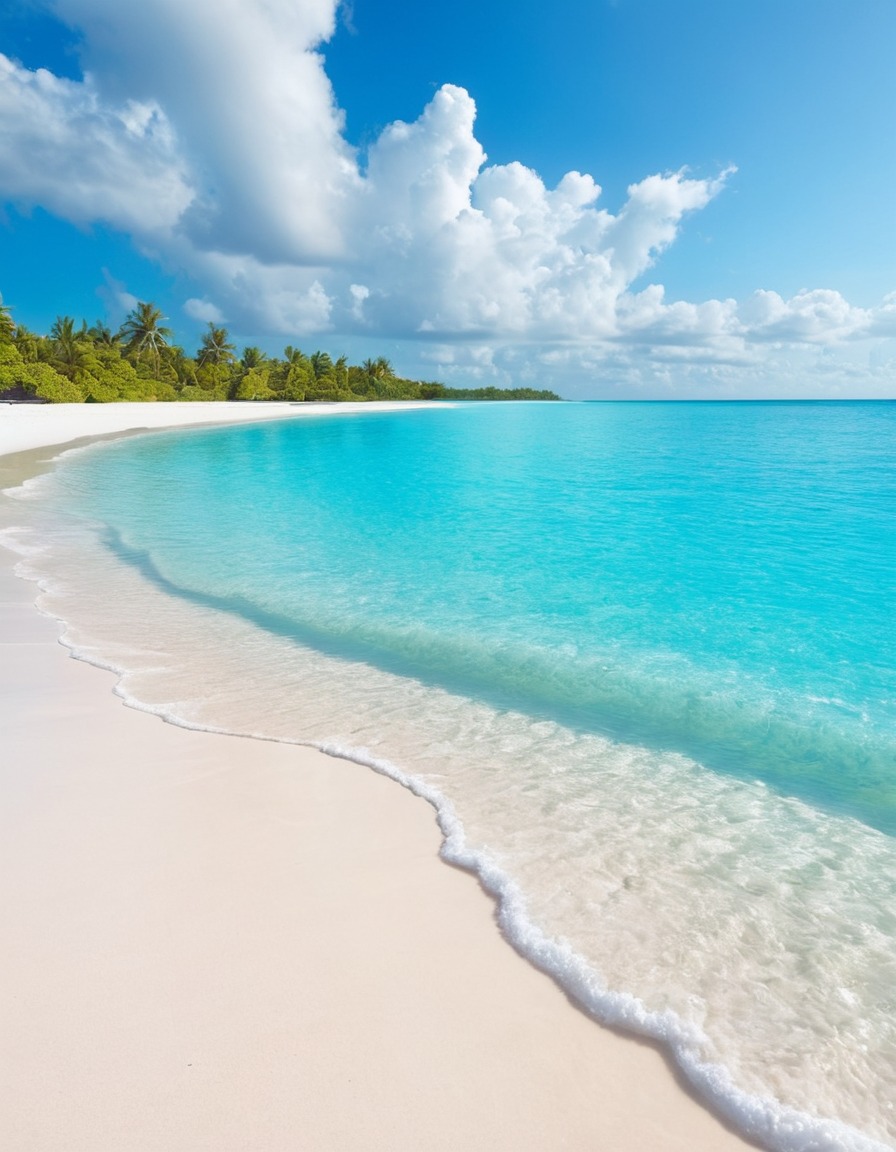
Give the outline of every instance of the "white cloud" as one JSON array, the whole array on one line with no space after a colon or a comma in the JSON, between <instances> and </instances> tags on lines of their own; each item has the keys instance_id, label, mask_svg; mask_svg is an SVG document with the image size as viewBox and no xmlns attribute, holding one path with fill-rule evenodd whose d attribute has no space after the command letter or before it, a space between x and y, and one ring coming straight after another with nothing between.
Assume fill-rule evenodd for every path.
<instances>
[{"instance_id":1,"label":"white cloud","mask_svg":"<svg viewBox=\"0 0 896 1152\"><path fill-rule=\"evenodd\" d=\"M115 0L55 0L58 14L84 32L84 62L101 97L114 105L129 99L160 104L175 127L182 154L192 161L195 199L179 220L180 230L199 248L250 255L267 262L332 258L340 253L339 204L358 179L354 157L341 137L343 121L319 56L313 49L333 33L335 0L149 0L135 5Z\"/></svg>"},{"instance_id":2,"label":"white cloud","mask_svg":"<svg viewBox=\"0 0 896 1152\"><path fill-rule=\"evenodd\" d=\"M107 268L102 269L104 283L98 290L98 294L105 304L108 314L113 317L122 319L138 305L138 298L129 292L124 284L113 277Z\"/></svg>"},{"instance_id":3,"label":"white cloud","mask_svg":"<svg viewBox=\"0 0 896 1152\"><path fill-rule=\"evenodd\" d=\"M364 303L370 295L370 289L363 285L353 283L349 285L349 292L351 300L350 311L355 320L361 323L365 322L364 313Z\"/></svg>"},{"instance_id":4,"label":"white cloud","mask_svg":"<svg viewBox=\"0 0 896 1152\"><path fill-rule=\"evenodd\" d=\"M682 172L669 176L653 175L628 188L629 198L618 218L611 224L606 241L612 247L614 270L619 282L627 285L650 266L654 255L663 251L676 237L679 223L685 213L702 208L721 190L726 178L736 170L730 167L714 180L687 180Z\"/></svg>"},{"instance_id":5,"label":"white cloud","mask_svg":"<svg viewBox=\"0 0 896 1152\"><path fill-rule=\"evenodd\" d=\"M882 302L880 307L873 312L870 324L870 331L872 335L891 337L896 337L896 291L887 295Z\"/></svg>"},{"instance_id":6,"label":"white cloud","mask_svg":"<svg viewBox=\"0 0 896 1152\"><path fill-rule=\"evenodd\" d=\"M190 298L184 303L184 311L192 319L205 323L220 324L224 322L225 316L216 305L206 299Z\"/></svg>"},{"instance_id":7,"label":"white cloud","mask_svg":"<svg viewBox=\"0 0 896 1152\"><path fill-rule=\"evenodd\" d=\"M175 226L189 208L192 198L187 164L179 152L170 122L157 102L128 99L116 103L103 101L91 76L80 83L58 78L45 70L29 71L0 54L0 193L4 200L28 206L38 204L54 213L80 224L102 219L124 230L162 234Z\"/></svg>"},{"instance_id":8,"label":"white cloud","mask_svg":"<svg viewBox=\"0 0 896 1152\"><path fill-rule=\"evenodd\" d=\"M616 218L596 204L602 191L590 176L569 172L555 189L548 189L536 173L518 163L486 167L484 153L474 134L475 106L467 91L446 84L414 124L392 124L371 148L354 248L362 264L376 274L365 316L391 331L478 336L513 335L526 339L596 339L618 335L617 303L629 285L673 238L684 214L705 204L720 190L726 174L714 181L689 180L683 173L653 177L629 189L628 203Z\"/></svg>"},{"instance_id":9,"label":"white cloud","mask_svg":"<svg viewBox=\"0 0 896 1152\"><path fill-rule=\"evenodd\" d=\"M782 348L804 367L812 347L868 342L896 335L896 294L876 309L857 309L832 290L806 290L789 299L761 290L745 301L669 302L661 285L638 283L677 236L686 215L704 208L722 190L734 169L705 180L680 172L651 175L631 185L621 208L603 207L600 187L589 174L570 172L552 189L521 163L490 166L474 131L476 104L464 89L445 84L413 123L394 122L360 158L344 139L343 118L317 49L334 32L337 0L145 0L137 6L114 0L54 0L57 13L83 33L83 82L28 70L0 55L0 198L27 207L36 203L81 225L99 219L131 233L139 244L202 284L204 296L185 302L188 316L218 322L225 315L241 330L292 336L323 332L407 340L441 370L503 381L599 373L630 388L645 380L657 388L689 367L722 391L737 373L755 375L769 358L789 372Z\"/></svg>"},{"instance_id":10,"label":"white cloud","mask_svg":"<svg viewBox=\"0 0 896 1152\"><path fill-rule=\"evenodd\" d=\"M585 344L525 345L517 343L470 345L462 343L416 345L411 342L391 349L412 374L461 386L472 383L509 387L522 385L554 390L567 397L640 398L836 398L892 396L896 369L896 341L889 341L889 348L846 345L838 347L788 346L769 358L767 347L745 349L729 356L714 349L686 344L652 346L646 356L641 346L624 344L589 345Z\"/></svg>"},{"instance_id":11,"label":"white cloud","mask_svg":"<svg viewBox=\"0 0 896 1152\"><path fill-rule=\"evenodd\" d=\"M867 334L871 328L873 316L871 311L853 307L836 290L803 290L786 302L774 291L757 291L741 309L740 316L751 339L825 344Z\"/></svg>"}]
</instances>

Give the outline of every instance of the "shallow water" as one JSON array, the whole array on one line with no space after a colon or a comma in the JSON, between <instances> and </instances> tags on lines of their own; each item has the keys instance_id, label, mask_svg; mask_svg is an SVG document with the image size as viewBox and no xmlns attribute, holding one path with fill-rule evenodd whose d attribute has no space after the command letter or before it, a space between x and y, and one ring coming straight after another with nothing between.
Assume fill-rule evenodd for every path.
<instances>
[{"instance_id":1,"label":"shallow water","mask_svg":"<svg viewBox=\"0 0 896 1152\"><path fill-rule=\"evenodd\" d=\"M663 1038L700 1091L771 1148L857 1148L896 1143L896 640L893 627L896 406L885 404L573 404L474 406L160 434L71 453L53 475L28 485L19 506L35 528L15 535L81 654L124 671L123 692L146 706L187 723L328 745L408 781L440 807L448 855L477 869L500 898L506 934L601 1018Z\"/></svg>"}]
</instances>

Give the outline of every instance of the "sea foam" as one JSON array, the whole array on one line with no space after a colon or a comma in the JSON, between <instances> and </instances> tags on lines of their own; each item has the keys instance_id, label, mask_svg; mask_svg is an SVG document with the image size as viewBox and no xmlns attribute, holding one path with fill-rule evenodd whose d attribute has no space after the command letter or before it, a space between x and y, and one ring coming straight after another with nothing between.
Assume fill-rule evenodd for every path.
<instances>
[{"instance_id":1,"label":"sea foam","mask_svg":"<svg viewBox=\"0 0 896 1152\"><path fill-rule=\"evenodd\" d=\"M112 524L120 542L111 549L108 518L57 513L84 482L61 473L31 487L29 517L43 517L40 548L24 562L44 582L43 607L67 622L66 641L77 655L117 671L125 701L187 726L311 745L382 771L430 802L438 813L446 858L475 872L496 899L502 932L518 950L560 983L597 1020L651 1037L666 1046L698 1092L743 1131L772 1149L866 1149L892 1146L896 1129L893 1114L896 862L893 839L831 805L818 806L749 775L720 772L681 750L625 737L548 708L514 707L513 694L464 693L446 677L426 676L425 646L416 645L419 675L368 648L311 643L246 615L212 606L191 581L180 587L164 549L141 547L139 524ZM841 692L820 692L824 706L852 705ZM35 536L18 533L20 549Z\"/></svg>"}]
</instances>

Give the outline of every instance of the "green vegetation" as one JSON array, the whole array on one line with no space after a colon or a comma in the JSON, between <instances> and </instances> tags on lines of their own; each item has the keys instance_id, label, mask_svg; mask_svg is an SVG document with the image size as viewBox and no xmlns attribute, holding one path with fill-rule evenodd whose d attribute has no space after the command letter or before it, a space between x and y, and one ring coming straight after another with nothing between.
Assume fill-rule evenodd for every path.
<instances>
[{"instance_id":1,"label":"green vegetation","mask_svg":"<svg viewBox=\"0 0 896 1152\"><path fill-rule=\"evenodd\" d=\"M360 366L349 365L344 355L335 361L324 351L307 355L289 344L280 358L268 357L259 347L247 346L239 358L225 328L209 324L194 357L175 345L159 309L150 303L139 303L116 333L100 322L89 328L83 320L78 328L71 316L58 317L47 336L38 335L15 323L9 309L0 302L0 399L66 402L265 400L308 401L408 400L428 399L461 400L559 400L553 392L526 389L504 390L494 388L452 389L438 383L409 380L397 376L387 358L367 359Z\"/></svg>"},{"instance_id":2,"label":"green vegetation","mask_svg":"<svg viewBox=\"0 0 896 1152\"><path fill-rule=\"evenodd\" d=\"M501 389L493 386L461 389L447 387L437 383L420 383L420 399L470 400L561 400L560 396L550 391L527 388Z\"/></svg>"}]
</instances>

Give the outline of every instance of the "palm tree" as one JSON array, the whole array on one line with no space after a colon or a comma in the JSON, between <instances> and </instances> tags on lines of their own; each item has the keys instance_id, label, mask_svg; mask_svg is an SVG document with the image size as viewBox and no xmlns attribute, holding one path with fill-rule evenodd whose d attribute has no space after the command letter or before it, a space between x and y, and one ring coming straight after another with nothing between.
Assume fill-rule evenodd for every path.
<instances>
[{"instance_id":1,"label":"palm tree","mask_svg":"<svg viewBox=\"0 0 896 1152\"><path fill-rule=\"evenodd\" d=\"M23 359L27 362L34 362L38 360L40 343L45 343L43 338L32 332L24 324L17 324L15 330L13 341Z\"/></svg>"},{"instance_id":2,"label":"palm tree","mask_svg":"<svg viewBox=\"0 0 896 1152\"><path fill-rule=\"evenodd\" d=\"M379 357L376 359L367 359L362 363L362 367L366 374L371 377L378 380L393 378L395 374L390 361L384 357Z\"/></svg>"},{"instance_id":3,"label":"palm tree","mask_svg":"<svg viewBox=\"0 0 896 1152\"><path fill-rule=\"evenodd\" d=\"M120 336L127 342L126 350L139 358L147 354L157 375L159 371L161 349L168 347L168 340L172 335L171 330L161 325L160 321L164 319L159 308L148 302L138 302L136 308L129 314L121 328Z\"/></svg>"},{"instance_id":4,"label":"palm tree","mask_svg":"<svg viewBox=\"0 0 896 1152\"><path fill-rule=\"evenodd\" d=\"M10 342L14 339L16 326L12 318L10 308L2 303L2 296L0 296L0 340L4 340Z\"/></svg>"},{"instance_id":5,"label":"palm tree","mask_svg":"<svg viewBox=\"0 0 896 1152\"><path fill-rule=\"evenodd\" d=\"M77 337L74 328L74 321L72 317L68 316L57 316L50 331L50 339L57 342L67 342L75 340Z\"/></svg>"},{"instance_id":6,"label":"palm tree","mask_svg":"<svg viewBox=\"0 0 896 1152\"><path fill-rule=\"evenodd\" d=\"M291 345L287 345L284 349L284 360L291 366L304 362L306 358L301 350Z\"/></svg>"},{"instance_id":7,"label":"palm tree","mask_svg":"<svg viewBox=\"0 0 896 1152\"><path fill-rule=\"evenodd\" d=\"M50 331L53 364L60 373L74 380L79 369L83 366L87 352L83 342L85 331L84 325L76 332L73 319L68 316L58 316Z\"/></svg>"},{"instance_id":8,"label":"palm tree","mask_svg":"<svg viewBox=\"0 0 896 1152\"><path fill-rule=\"evenodd\" d=\"M256 346L247 346L244 350L240 362L243 369L247 370L261 366L268 358L266 354L261 349Z\"/></svg>"},{"instance_id":9,"label":"palm tree","mask_svg":"<svg viewBox=\"0 0 896 1152\"><path fill-rule=\"evenodd\" d=\"M114 332L106 324L101 321L97 320L93 326L89 329L87 335L92 340L95 345L106 348L115 348L120 346L122 337L120 332Z\"/></svg>"},{"instance_id":10,"label":"palm tree","mask_svg":"<svg viewBox=\"0 0 896 1152\"><path fill-rule=\"evenodd\" d=\"M197 360L200 365L215 365L231 363L234 358L235 345L229 341L226 328L214 326L213 322L208 322L208 330L202 337L202 344L197 353Z\"/></svg>"},{"instance_id":11,"label":"palm tree","mask_svg":"<svg viewBox=\"0 0 896 1152\"><path fill-rule=\"evenodd\" d=\"M331 357L325 352L315 351L310 358L310 363L316 379L328 374L332 371L333 365Z\"/></svg>"}]
</instances>

